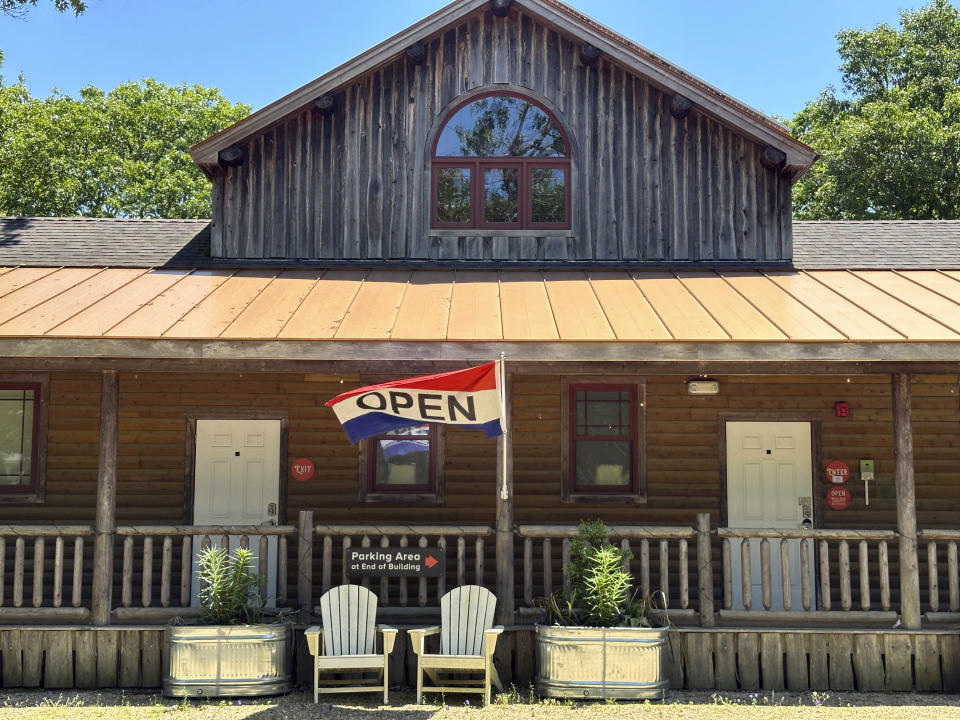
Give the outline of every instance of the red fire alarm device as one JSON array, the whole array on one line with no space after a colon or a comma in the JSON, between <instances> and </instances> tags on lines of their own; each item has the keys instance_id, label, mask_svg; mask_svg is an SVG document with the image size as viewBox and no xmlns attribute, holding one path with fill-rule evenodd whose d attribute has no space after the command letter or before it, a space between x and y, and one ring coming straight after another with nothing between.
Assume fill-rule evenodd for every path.
<instances>
[{"instance_id":1,"label":"red fire alarm device","mask_svg":"<svg viewBox=\"0 0 960 720\"><path fill-rule=\"evenodd\" d=\"M850 408L849 403L845 402L836 402L834 405L834 411L836 416L842 418L849 417L850 413Z\"/></svg>"}]
</instances>

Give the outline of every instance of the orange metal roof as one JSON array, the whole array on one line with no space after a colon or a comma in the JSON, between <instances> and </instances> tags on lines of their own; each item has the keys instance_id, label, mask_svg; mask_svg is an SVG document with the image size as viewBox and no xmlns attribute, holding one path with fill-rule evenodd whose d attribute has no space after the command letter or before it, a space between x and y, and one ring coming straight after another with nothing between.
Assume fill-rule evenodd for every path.
<instances>
[{"instance_id":1,"label":"orange metal roof","mask_svg":"<svg viewBox=\"0 0 960 720\"><path fill-rule=\"evenodd\" d=\"M174 270L0 268L0 338L68 337L79 338L280 340L626 342L960 342L960 273L933 271L821 271L817 272L707 271L650 272L591 270L524 271L500 270Z\"/></svg>"}]
</instances>

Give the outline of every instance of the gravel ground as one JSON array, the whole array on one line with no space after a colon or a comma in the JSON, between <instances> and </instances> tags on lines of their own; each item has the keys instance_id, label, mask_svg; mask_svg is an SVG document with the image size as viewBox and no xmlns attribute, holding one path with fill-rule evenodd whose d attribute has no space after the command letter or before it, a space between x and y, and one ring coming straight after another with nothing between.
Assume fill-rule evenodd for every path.
<instances>
[{"instance_id":1,"label":"gravel ground","mask_svg":"<svg viewBox=\"0 0 960 720\"><path fill-rule=\"evenodd\" d=\"M109 691L97 692L52 692L32 691L0 695L0 719L141 720L160 718L167 720L362 720L373 717L403 720L644 720L707 720L731 718L737 720L795 719L886 720L926 720L960 718L960 695L932 694L826 693L763 693L673 692L664 703L619 702L615 703L546 701L530 704L527 697L504 696L490 708L479 707L476 697L448 696L439 704L415 705L413 693L391 693L391 706L379 706L373 695L331 696L320 707L312 704L312 693L294 693L278 699L233 699L214 702L177 701L154 693Z\"/></svg>"}]
</instances>

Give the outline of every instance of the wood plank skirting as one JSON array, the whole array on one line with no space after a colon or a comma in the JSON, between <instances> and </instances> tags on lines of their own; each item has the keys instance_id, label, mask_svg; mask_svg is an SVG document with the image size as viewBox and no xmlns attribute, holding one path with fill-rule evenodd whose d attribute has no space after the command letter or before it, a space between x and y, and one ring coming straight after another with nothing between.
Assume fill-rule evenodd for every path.
<instances>
[{"instance_id":1,"label":"wood plank skirting","mask_svg":"<svg viewBox=\"0 0 960 720\"><path fill-rule=\"evenodd\" d=\"M685 628L671 631L667 667L672 689L765 690L901 691L960 692L960 637L956 630L918 631L892 630L709 629ZM164 628L150 627L7 626L0 628L0 674L4 688L159 688L164 666ZM496 663L505 686L513 685L525 696L536 675L534 629L517 626L505 632L497 646ZM416 659L406 631L402 629L389 662L393 687L415 688ZM296 674L298 686L307 687L310 676L310 659L301 627L296 630Z\"/></svg>"}]
</instances>

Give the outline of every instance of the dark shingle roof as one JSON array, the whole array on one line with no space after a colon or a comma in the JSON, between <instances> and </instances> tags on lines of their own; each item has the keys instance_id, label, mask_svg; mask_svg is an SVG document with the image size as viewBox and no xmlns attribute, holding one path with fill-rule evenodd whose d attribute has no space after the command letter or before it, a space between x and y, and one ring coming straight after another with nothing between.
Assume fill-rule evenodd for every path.
<instances>
[{"instance_id":1,"label":"dark shingle roof","mask_svg":"<svg viewBox=\"0 0 960 720\"><path fill-rule=\"evenodd\" d=\"M794 223L794 266L803 269L960 269L960 220L939 221L807 221Z\"/></svg>"},{"instance_id":2,"label":"dark shingle roof","mask_svg":"<svg viewBox=\"0 0 960 720\"><path fill-rule=\"evenodd\" d=\"M51 218L0 218L0 265L151 267L195 267L293 264L297 261L242 261L210 257L210 230L208 220ZM960 269L960 220L952 221L811 221L794 223L794 266L804 269Z\"/></svg>"}]
</instances>

